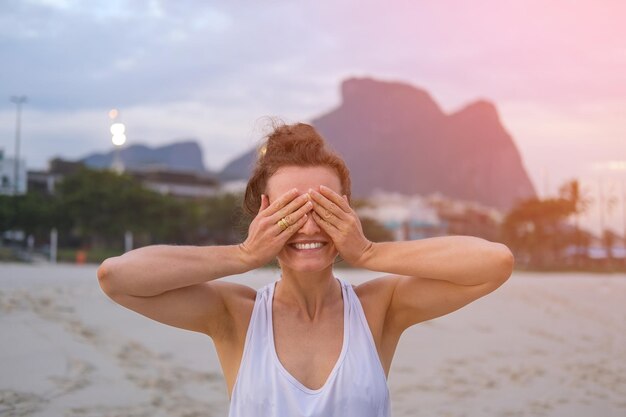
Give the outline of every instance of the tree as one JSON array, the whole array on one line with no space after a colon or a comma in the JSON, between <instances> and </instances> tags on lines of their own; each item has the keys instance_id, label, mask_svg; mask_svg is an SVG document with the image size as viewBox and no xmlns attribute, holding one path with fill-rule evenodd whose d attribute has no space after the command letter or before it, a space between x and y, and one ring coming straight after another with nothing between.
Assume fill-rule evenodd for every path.
<instances>
[{"instance_id":1,"label":"tree","mask_svg":"<svg viewBox=\"0 0 626 417\"><path fill-rule=\"evenodd\" d=\"M578 255L578 251L581 247L586 250L589 245L584 243L589 240L583 240L580 230L579 223L579 218L581 214L585 213L593 202L592 198L588 196L588 190L582 190L578 180L572 180L567 182L559 188L559 195L568 201L571 206L571 211L575 221L575 238L573 243L576 248L576 258L577 266L579 266L580 257Z\"/></svg>"},{"instance_id":2,"label":"tree","mask_svg":"<svg viewBox=\"0 0 626 417\"><path fill-rule=\"evenodd\" d=\"M58 193L62 209L66 217L70 219L71 228L81 239L83 243L90 246L95 245L110 244L112 240L121 242L121 238L126 230L137 232L150 230L154 219L149 212L162 204L162 200L158 194L150 190L143 188L139 182L127 174L119 175L113 172L105 170L100 171L86 168L82 168L76 173L66 176L58 187Z\"/></svg>"},{"instance_id":3,"label":"tree","mask_svg":"<svg viewBox=\"0 0 626 417\"><path fill-rule=\"evenodd\" d=\"M560 261L560 255L562 251L569 243L563 222L572 212L572 206L568 200L561 198L553 198L542 200L535 198L531 198L522 201L515 206L506 216L502 226L504 240L513 251L519 252L528 259L528 264L543 267Z\"/></svg>"}]
</instances>

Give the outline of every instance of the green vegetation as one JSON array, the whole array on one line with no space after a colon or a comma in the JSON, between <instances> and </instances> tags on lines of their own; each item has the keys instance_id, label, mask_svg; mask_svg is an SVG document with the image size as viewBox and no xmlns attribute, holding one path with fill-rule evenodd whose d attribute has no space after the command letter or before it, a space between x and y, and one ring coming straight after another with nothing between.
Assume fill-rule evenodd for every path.
<instances>
[{"instance_id":1,"label":"green vegetation","mask_svg":"<svg viewBox=\"0 0 626 417\"><path fill-rule=\"evenodd\" d=\"M37 246L48 242L50 230L54 227L58 232L58 261L76 262L78 250L85 261L98 263L107 258L123 253L124 231L133 231L133 247L157 244L195 245L214 245L237 244L245 239L251 218L246 217L241 209L243 196L236 194L224 194L208 198L182 199L158 193L144 187L128 173L120 175L110 171L83 168L74 174L66 176L58 186L55 195L45 195L33 192L18 196L0 196L0 230L22 230L28 235L33 235ZM586 254L594 236L578 227L578 217L588 209L590 200L580 189L578 182L574 180L563 185L558 198L540 199L534 198L521 201L508 213L499 228L497 238L489 238L505 243L515 254L517 268L541 270L611 270L624 269L608 250L609 259L592 260ZM393 240L393 234L375 220L365 217L360 220L366 237L375 242ZM20 260L13 249L0 247L0 260ZM619 237L607 230L602 237L604 246L609 250ZM351 205L356 209L368 205L366 200L354 200ZM577 246L579 253L566 254L566 247L573 251ZM336 266L348 266L345 262L339 261ZM480 236L479 229L475 235Z\"/></svg>"}]
</instances>

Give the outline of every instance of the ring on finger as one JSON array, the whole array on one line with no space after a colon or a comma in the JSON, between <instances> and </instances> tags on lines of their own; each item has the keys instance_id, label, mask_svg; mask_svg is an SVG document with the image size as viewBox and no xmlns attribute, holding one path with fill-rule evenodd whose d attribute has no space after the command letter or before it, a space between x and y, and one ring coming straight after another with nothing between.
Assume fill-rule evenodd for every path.
<instances>
[{"instance_id":1,"label":"ring on finger","mask_svg":"<svg viewBox=\"0 0 626 417\"><path fill-rule=\"evenodd\" d=\"M281 230L282 231L286 230L290 225L288 221L287 222L287 217L282 217L277 223Z\"/></svg>"}]
</instances>

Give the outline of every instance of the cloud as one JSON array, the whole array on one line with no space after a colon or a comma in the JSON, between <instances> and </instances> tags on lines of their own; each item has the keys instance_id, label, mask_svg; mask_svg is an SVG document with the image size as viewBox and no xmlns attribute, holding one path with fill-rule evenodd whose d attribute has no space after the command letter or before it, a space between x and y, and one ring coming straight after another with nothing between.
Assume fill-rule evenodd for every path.
<instances>
[{"instance_id":1,"label":"cloud","mask_svg":"<svg viewBox=\"0 0 626 417\"><path fill-rule=\"evenodd\" d=\"M352 0L337 2L296 2L284 0L268 2L233 2L122 0L86 2L75 0L0 1L0 98L22 93L30 97L24 111L24 148L31 165L44 167L48 157L59 153L71 158L111 147L106 116L111 107L119 107L129 128L129 143L140 140L150 144L165 144L176 138L198 137L205 150L205 163L214 170L253 145L259 134L255 126L260 116L277 115L291 121L311 119L339 104L339 84L344 77L359 75L409 82L430 92L446 111L453 111L479 96L496 102L505 124L516 140L537 185L541 167L551 162L543 156L548 148L553 155L565 144L573 144L573 150L558 168L561 178L581 173L588 160L605 160L623 149L626 84L626 50L623 45L626 32L620 20L626 13L626 3L618 1L582 2L529 0L524 2L479 1L471 2L444 0L436 2ZM13 152L14 107L8 100L0 100L0 146Z\"/></svg>"}]
</instances>

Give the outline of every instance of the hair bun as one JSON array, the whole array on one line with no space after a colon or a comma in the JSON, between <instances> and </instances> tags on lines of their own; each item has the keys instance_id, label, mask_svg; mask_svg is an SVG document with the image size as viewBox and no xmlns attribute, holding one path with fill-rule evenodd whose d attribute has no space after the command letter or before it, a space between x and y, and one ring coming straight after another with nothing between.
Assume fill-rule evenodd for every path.
<instances>
[{"instance_id":1,"label":"hair bun","mask_svg":"<svg viewBox=\"0 0 626 417\"><path fill-rule=\"evenodd\" d=\"M302 123L287 125L272 118L272 131L265 136L258 149L256 162L246 188L243 205L246 213L254 217L258 212L261 192L267 194L267 183L270 177L282 166L300 166L304 167L319 166L325 166L335 170L341 182L341 193L346 194L349 200L351 196L351 183L349 171L345 163L339 154L332 149L314 127L308 124Z\"/></svg>"}]
</instances>

